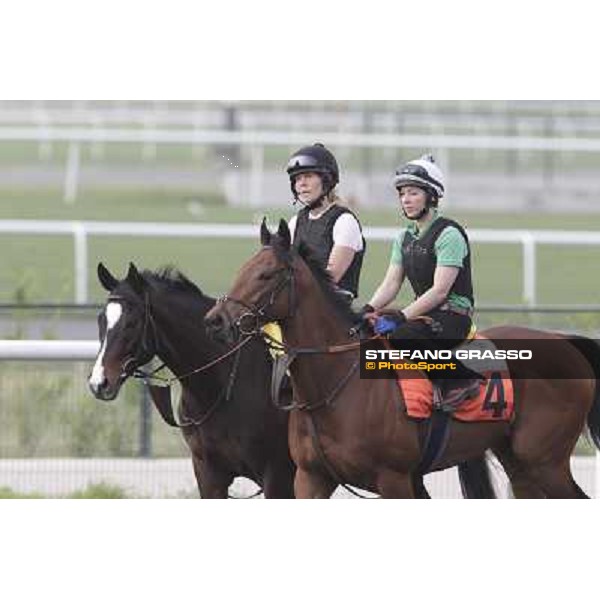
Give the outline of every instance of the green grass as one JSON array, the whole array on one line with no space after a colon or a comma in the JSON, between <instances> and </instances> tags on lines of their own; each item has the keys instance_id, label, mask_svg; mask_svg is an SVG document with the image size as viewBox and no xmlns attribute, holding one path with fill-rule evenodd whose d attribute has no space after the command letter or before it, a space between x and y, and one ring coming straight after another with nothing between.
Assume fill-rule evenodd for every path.
<instances>
[{"instance_id":1,"label":"green grass","mask_svg":"<svg viewBox=\"0 0 600 600\"><path fill-rule=\"evenodd\" d=\"M42 499L45 497L38 493L23 493L14 491L13 489L5 486L0 487L0 499Z\"/></svg>"},{"instance_id":2,"label":"green grass","mask_svg":"<svg viewBox=\"0 0 600 600\"><path fill-rule=\"evenodd\" d=\"M193 219L189 207L191 202L201 203L203 212L202 220L217 214L235 213L234 209L224 210L222 196L215 191L203 191L200 196L198 191L173 191L160 188L142 192L128 188L122 189L88 189L72 204L65 203L62 198L63 189L29 188L25 186L17 189L0 188L0 219L30 219L128 221L187 222Z\"/></svg>"},{"instance_id":3,"label":"green grass","mask_svg":"<svg viewBox=\"0 0 600 600\"><path fill-rule=\"evenodd\" d=\"M93 398L87 387L90 365L79 363L20 363L1 361L0 366L0 457L5 458L38 458L137 457L140 451L140 427L142 386L136 379L127 382L114 402L103 402ZM179 434L163 422L156 411L151 410L152 447L154 456L167 458L189 456L187 447Z\"/></svg>"},{"instance_id":4,"label":"green grass","mask_svg":"<svg viewBox=\"0 0 600 600\"><path fill-rule=\"evenodd\" d=\"M100 483L92 484L81 490L79 490L69 495L68 498L77 499L125 499L128 497L124 489L118 486L102 482Z\"/></svg>"},{"instance_id":5,"label":"green grass","mask_svg":"<svg viewBox=\"0 0 600 600\"><path fill-rule=\"evenodd\" d=\"M125 499L129 497L123 488L113 485L101 482L101 483L92 484L81 490L78 490L64 497L66 499ZM43 499L47 497L37 493L23 493L15 491L8 487L0 487L0 499Z\"/></svg>"}]
</instances>

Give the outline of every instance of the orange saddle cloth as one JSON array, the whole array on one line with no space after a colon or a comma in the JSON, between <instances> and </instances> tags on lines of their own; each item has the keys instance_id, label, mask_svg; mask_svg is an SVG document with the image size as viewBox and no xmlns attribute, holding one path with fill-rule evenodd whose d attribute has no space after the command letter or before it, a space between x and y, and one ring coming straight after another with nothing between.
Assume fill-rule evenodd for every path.
<instances>
[{"instance_id":1,"label":"orange saddle cloth","mask_svg":"<svg viewBox=\"0 0 600 600\"><path fill-rule=\"evenodd\" d=\"M481 381L478 396L463 401L451 414L456 419L469 422L486 421L509 421L513 418L514 408L514 394L513 383L508 370L479 371L486 378ZM407 413L410 417L419 418L430 418L433 408L433 384L423 373L423 377L411 377L405 378L397 377L397 382L405 402ZM477 340L484 340L488 338L480 334L474 334L473 338Z\"/></svg>"},{"instance_id":2,"label":"orange saddle cloth","mask_svg":"<svg viewBox=\"0 0 600 600\"><path fill-rule=\"evenodd\" d=\"M511 421L514 410L514 395L513 384L508 372L485 372L485 380L481 382L478 396L464 400L452 414L454 418L463 421ZM408 415L417 418L430 418L433 408L433 387L428 378L398 378L397 381L403 396Z\"/></svg>"}]
</instances>

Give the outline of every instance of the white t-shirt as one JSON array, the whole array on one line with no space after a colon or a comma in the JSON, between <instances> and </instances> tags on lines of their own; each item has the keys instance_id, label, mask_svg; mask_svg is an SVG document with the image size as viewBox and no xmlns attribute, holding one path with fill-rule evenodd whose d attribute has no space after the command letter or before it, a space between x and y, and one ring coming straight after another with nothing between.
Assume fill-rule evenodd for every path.
<instances>
[{"instance_id":1,"label":"white t-shirt","mask_svg":"<svg viewBox=\"0 0 600 600\"><path fill-rule=\"evenodd\" d=\"M356 252L363 250L363 240L358 221L351 213L344 213L337 218L332 231L334 246L342 246L351 248ZM297 219L296 215L290 219L289 225L288 223L292 241L294 238L295 230ZM317 217L313 217L309 212L308 216L309 220L316 220L327 212L326 210Z\"/></svg>"}]
</instances>

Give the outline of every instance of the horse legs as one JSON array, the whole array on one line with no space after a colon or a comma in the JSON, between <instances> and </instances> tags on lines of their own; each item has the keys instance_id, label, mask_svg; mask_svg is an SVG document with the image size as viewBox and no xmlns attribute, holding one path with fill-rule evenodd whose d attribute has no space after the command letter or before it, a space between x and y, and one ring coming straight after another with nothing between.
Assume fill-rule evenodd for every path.
<instances>
[{"instance_id":1,"label":"horse legs","mask_svg":"<svg viewBox=\"0 0 600 600\"><path fill-rule=\"evenodd\" d=\"M548 498L573 499L589 498L574 480L571 473L569 461L567 460L560 464L547 464L536 466L532 466L530 470L534 479L544 491Z\"/></svg>"},{"instance_id":2,"label":"horse legs","mask_svg":"<svg viewBox=\"0 0 600 600\"><path fill-rule=\"evenodd\" d=\"M515 456L510 446L507 442L504 446L492 448L492 450L500 462L506 473L510 481L514 497L518 499L538 499L545 498L545 494L533 479L526 465Z\"/></svg>"},{"instance_id":3,"label":"horse legs","mask_svg":"<svg viewBox=\"0 0 600 600\"><path fill-rule=\"evenodd\" d=\"M412 478L412 483L415 496L418 499L431 499L431 497L424 485L423 476L419 474L413 473Z\"/></svg>"},{"instance_id":4,"label":"horse legs","mask_svg":"<svg viewBox=\"0 0 600 600\"><path fill-rule=\"evenodd\" d=\"M294 490L296 498L305 499L325 499L331 496L337 486L335 482L328 477L314 471L307 471L298 467L294 481Z\"/></svg>"},{"instance_id":5,"label":"horse legs","mask_svg":"<svg viewBox=\"0 0 600 600\"><path fill-rule=\"evenodd\" d=\"M263 491L265 499L289 499L294 498L294 465L286 463L282 464L269 464L265 470L263 478Z\"/></svg>"},{"instance_id":6,"label":"horse legs","mask_svg":"<svg viewBox=\"0 0 600 600\"><path fill-rule=\"evenodd\" d=\"M409 498L412 499L416 497L413 480L414 477L407 473L400 473L390 469L381 471L377 476L376 485L380 495L382 498L393 499ZM420 479L421 484L422 486L422 479ZM425 490L423 485L423 490Z\"/></svg>"},{"instance_id":7,"label":"horse legs","mask_svg":"<svg viewBox=\"0 0 600 600\"><path fill-rule=\"evenodd\" d=\"M212 465L207 464L206 460L203 460L195 455L192 455L193 466L199 492L201 498L206 499L228 499L228 490L234 478L232 474L216 468Z\"/></svg>"},{"instance_id":8,"label":"horse legs","mask_svg":"<svg viewBox=\"0 0 600 600\"><path fill-rule=\"evenodd\" d=\"M579 499L588 497L573 479L568 458L560 463L530 464L517 457L510 446L506 445L501 448L494 448L493 450L504 468L511 482L515 498L556 498Z\"/></svg>"}]
</instances>

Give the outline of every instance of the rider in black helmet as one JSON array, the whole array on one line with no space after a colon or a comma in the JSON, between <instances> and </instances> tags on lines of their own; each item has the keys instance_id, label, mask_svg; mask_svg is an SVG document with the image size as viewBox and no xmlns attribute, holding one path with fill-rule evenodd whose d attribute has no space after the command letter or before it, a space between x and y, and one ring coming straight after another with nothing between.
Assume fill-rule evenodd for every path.
<instances>
[{"instance_id":1,"label":"rider in black helmet","mask_svg":"<svg viewBox=\"0 0 600 600\"><path fill-rule=\"evenodd\" d=\"M355 214L342 204L334 189L339 182L339 169L335 156L322 144L316 143L302 148L292 154L287 165L287 172L295 204L299 202L302 206L297 215L290 220L289 227L294 246L298 247L302 244L310 249L311 253L330 274L340 294L349 305L358 294L359 278L366 246L361 226ZM282 338L279 324L269 323L262 328L270 338L281 342ZM282 396L291 395L291 384L288 376L283 376L280 385ZM279 396L279 389L274 394L274 402ZM275 358L279 352L273 351Z\"/></svg>"},{"instance_id":2,"label":"rider in black helmet","mask_svg":"<svg viewBox=\"0 0 600 600\"><path fill-rule=\"evenodd\" d=\"M295 246L302 244L309 247L315 256L329 272L332 278L350 303L358 294L359 278L366 245L358 219L355 214L342 204L334 189L339 182L339 169L335 156L322 144L316 143L309 146L304 147L293 153L288 162L287 169L294 201L303 205L297 215L291 219L289 226Z\"/></svg>"}]
</instances>

